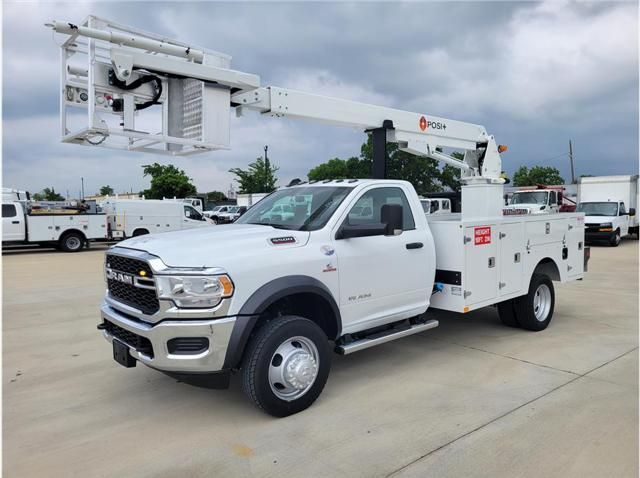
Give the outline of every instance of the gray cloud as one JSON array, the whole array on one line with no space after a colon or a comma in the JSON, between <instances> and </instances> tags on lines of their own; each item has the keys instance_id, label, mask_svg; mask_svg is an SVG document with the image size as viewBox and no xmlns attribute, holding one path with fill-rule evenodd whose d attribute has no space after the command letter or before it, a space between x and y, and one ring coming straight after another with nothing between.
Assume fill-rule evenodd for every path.
<instances>
[{"instance_id":1,"label":"gray cloud","mask_svg":"<svg viewBox=\"0 0 640 478\"><path fill-rule=\"evenodd\" d=\"M511 173L521 164L554 164L568 179L566 152L568 139L574 139L578 174L634 173L638 171L638 7L636 3L518 3L514 2L394 3L141 3L24 4L4 3L3 22L3 185L38 190L51 185L75 195L82 175L90 192L107 183L122 191L147 187L139 166L151 162L171 162L187 170L200 190L226 189L233 178L226 172L232 167L242 167L261 153L263 144L270 144L271 157L280 167L281 182L304 176L311 167L331 157L357 155L364 136L358 131L289 120L262 119L253 115L232 122L232 150L185 159L119 153L60 144L57 136L58 80L58 38L41 25L52 19L78 21L90 13L231 54L235 69L261 74L263 84L272 84L483 124L501 142L511 146L504 158L505 169Z\"/></svg>"}]
</instances>

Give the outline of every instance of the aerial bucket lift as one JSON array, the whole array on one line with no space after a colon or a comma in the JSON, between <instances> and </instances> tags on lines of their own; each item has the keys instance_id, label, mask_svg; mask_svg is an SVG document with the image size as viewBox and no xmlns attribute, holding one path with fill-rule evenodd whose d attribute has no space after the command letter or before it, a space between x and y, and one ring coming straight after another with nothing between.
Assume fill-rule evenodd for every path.
<instances>
[{"instance_id":1,"label":"aerial bucket lift","mask_svg":"<svg viewBox=\"0 0 640 478\"><path fill-rule=\"evenodd\" d=\"M273 117L299 118L361 129L373 135L373 178L384 178L386 174L386 142L396 142L401 150L440 161L460 169L463 187L463 215L488 216L501 214L503 181L500 154L507 148L496 144L494 137L488 134L483 126L427 115L318 95L273 86L261 87L259 75L232 70L230 56L125 26L90 15L82 24L54 21L46 25L68 37L61 47L60 93L61 135L63 142L133 151L180 155L188 155L230 148L230 113L233 108L239 117L248 109ZM69 124L79 116L71 111L79 108L87 109L86 123L72 131ZM465 151L462 162L441 151L445 148Z\"/></svg>"}]
</instances>

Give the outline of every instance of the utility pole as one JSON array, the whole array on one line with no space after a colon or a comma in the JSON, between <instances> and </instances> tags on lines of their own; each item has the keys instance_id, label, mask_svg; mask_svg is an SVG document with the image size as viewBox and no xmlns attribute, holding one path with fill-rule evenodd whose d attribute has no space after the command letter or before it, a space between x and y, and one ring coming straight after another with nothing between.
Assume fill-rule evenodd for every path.
<instances>
[{"instance_id":1,"label":"utility pole","mask_svg":"<svg viewBox=\"0 0 640 478\"><path fill-rule=\"evenodd\" d=\"M270 170L269 166L268 151L268 145L264 145L264 151L265 171L265 183L263 186L263 192L267 192L268 187L267 183L269 171Z\"/></svg>"},{"instance_id":2,"label":"utility pole","mask_svg":"<svg viewBox=\"0 0 640 478\"><path fill-rule=\"evenodd\" d=\"M571 172L571 176L572 184L575 184L576 182L574 168L573 156L572 147L572 142L573 141L569 140L569 156Z\"/></svg>"},{"instance_id":3,"label":"utility pole","mask_svg":"<svg viewBox=\"0 0 640 478\"><path fill-rule=\"evenodd\" d=\"M81 200L84 200L84 179L85 178L81 177Z\"/></svg>"}]
</instances>

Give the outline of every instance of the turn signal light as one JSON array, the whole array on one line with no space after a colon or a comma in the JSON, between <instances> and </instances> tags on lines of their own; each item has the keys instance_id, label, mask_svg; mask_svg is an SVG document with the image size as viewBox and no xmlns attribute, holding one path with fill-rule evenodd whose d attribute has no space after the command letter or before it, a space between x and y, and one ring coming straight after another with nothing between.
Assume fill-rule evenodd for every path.
<instances>
[{"instance_id":1,"label":"turn signal light","mask_svg":"<svg viewBox=\"0 0 640 478\"><path fill-rule=\"evenodd\" d=\"M508 146L504 145L498 145L498 152L501 153L506 152L508 150Z\"/></svg>"},{"instance_id":2,"label":"turn signal light","mask_svg":"<svg viewBox=\"0 0 640 478\"><path fill-rule=\"evenodd\" d=\"M223 287L223 297L227 297L232 295L234 289L233 284L228 276L224 275L220 276L219 277L219 281L220 283Z\"/></svg>"}]
</instances>

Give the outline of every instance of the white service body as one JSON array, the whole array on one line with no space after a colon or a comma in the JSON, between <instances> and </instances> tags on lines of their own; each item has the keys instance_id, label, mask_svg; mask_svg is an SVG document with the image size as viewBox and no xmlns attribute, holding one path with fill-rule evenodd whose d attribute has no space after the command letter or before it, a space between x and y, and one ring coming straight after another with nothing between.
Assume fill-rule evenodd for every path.
<instances>
[{"instance_id":1,"label":"white service body","mask_svg":"<svg viewBox=\"0 0 640 478\"><path fill-rule=\"evenodd\" d=\"M191 205L186 203L182 200L129 200L109 199L102 204L103 210L108 217L109 231L112 238L126 238L146 234L153 234L201 227L209 225L204 216Z\"/></svg>"},{"instance_id":2,"label":"white service body","mask_svg":"<svg viewBox=\"0 0 640 478\"><path fill-rule=\"evenodd\" d=\"M64 236L72 232L77 232L85 240L107 239L107 225L106 214L58 214L54 213L48 214L28 214L25 202L21 201L12 202L3 202L2 220L3 224L3 244L12 243L59 243Z\"/></svg>"}]
</instances>

